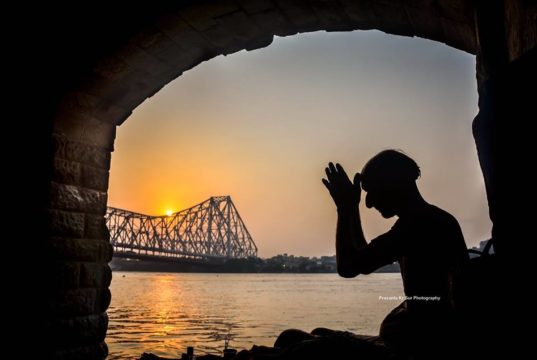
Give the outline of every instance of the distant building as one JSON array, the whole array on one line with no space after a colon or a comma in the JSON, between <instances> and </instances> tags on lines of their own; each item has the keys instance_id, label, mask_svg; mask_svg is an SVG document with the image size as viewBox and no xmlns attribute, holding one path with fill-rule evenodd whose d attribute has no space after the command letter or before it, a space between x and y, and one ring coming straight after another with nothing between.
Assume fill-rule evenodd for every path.
<instances>
[{"instance_id":1,"label":"distant building","mask_svg":"<svg viewBox=\"0 0 537 360\"><path fill-rule=\"evenodd\" d=\"M322 256L320 260L320 265L324 267L328 270L334 272L335 272L337 267L336 264L336 257L335 255L333 256Z\"/></svg>"},{"instance_id":2,"label":"distant building","mask_svg":"<svg viewBox=\"0 0 537 360\"><path fill-rule=\"evenodd\" d=\"M480 252L484 252L487 244L490 240L491 239L487 240L480 241L478 246L475 246L471 248L471 250L475 250ZM489 253L493 254L494 252L494 248L495 247L491 246ZM473 257L479 256L476 254L472 254L471 252L470 256Z\"/></svg>"}]
</instances>

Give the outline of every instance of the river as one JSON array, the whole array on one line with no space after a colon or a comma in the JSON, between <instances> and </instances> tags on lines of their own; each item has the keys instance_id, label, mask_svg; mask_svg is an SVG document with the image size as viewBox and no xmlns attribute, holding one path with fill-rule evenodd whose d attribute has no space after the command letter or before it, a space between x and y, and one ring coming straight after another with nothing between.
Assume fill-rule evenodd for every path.
<instances>
[{"instance_id":1,"label":"river","mask_svg":"<svg viewBox=\"0 0 537 360\"><path fill-rule=\"evenodd\" d=\"M398 273L377 273L352 279L343 279L334 274L221 274L114 272L111 286L112 300L109 310L109 327L106 340L109 347L109 359L137 359L144 351L167 357L179 357L187 346L195 346L195 353L202 354L208 353L219 354L224 346L225 338L229 339L229 346L238 349L250 348L253 344L262 345L272 345L278 333L287 328L298 328L310 331L317 327L325 327L365 334L378 334L379 325L383 318L400 301L392 299L403 295L402 282Z\"/></svg>"}]
</instances>

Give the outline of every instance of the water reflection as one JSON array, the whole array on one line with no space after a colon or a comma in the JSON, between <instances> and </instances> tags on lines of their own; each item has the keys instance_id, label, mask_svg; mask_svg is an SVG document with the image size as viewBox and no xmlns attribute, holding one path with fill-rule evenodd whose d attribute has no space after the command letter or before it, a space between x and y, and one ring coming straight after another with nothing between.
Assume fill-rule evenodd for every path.
<instances>
[{"instance_id":1,"label":"water reflection","mask_svg":"<svg viewBox=\"0 0 537 360\"><path fill-rule=\"evenodd\" d=\"M197 353L219 353L223 347L225 338L231 338L230 346L238 348L249 348L254 344L271 345L280 331L290 327L295 327L310 330L315 327L322 326L369 334L378 333L378 325L385 314L398 303L379 301L378 295L402 295L402 288L399 274L377 274L352 280L341 279L334 274L166 274L115 272L111 288L113 297L109 312L110 322L107 339L110 351L109 359L138 358L142 352L149 351L161 356L178 357L189 346L194 346Z\"/></svg>"}]
</instances>

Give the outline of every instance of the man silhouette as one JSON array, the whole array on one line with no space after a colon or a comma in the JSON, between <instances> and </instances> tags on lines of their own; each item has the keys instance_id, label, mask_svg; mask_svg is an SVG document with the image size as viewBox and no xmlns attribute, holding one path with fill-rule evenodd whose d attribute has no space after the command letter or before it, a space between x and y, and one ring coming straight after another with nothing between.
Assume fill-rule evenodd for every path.
<instances>
[{"instance_id":1,"label":"man silhouette","mask_svg":"<svg viewBox=\"0 0 537 360\"><path fill-rule=\"evenodd\" d=\"M320 354L321 343L330 338L343 349L350 343L344 339L352 339L349 350L367 351L369 356L382 358L385 353L366 346L361 342L366 341L376 345L383 344L393 353L422 358L447 356L449 348L453 349L455 308L455 284L458 272L467 259L467 250L460 227L456 219L447 212L426 202L419 191L416 182L421 172L415 161L400 151L384 150L368 161L361 172L356 174L352 183L341 165L330 163L326 169L326 179L322 179L336 205L338 215L336 237L337 270L340 276L350 278L363 274L368 274L385 265L399 261L406 300L392 311L381 324L380 337L354 337L345 332L339 332L326 329L317 329L312 332L313 336L297 330L285 330L275 343L275 347L288 348L302 342L316 343L313 353ZM376 208L385 219L398 215L398 219L390 230L367 243L362 230L359 207L362 189L367 192L365 200L367 208ZM303 350L309 348L303 344L295 348Z\"/></svg>"}]
</instances>

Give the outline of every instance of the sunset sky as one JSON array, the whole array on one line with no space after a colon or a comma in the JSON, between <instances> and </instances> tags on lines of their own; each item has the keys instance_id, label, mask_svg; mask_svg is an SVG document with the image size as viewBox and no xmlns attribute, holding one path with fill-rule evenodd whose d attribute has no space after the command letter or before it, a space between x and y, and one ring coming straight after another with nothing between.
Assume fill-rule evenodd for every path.
<instances>
[{"instance_id":1,"label":"sunset sky","mask_svg":"<svg viewBox=\"0 0 537 360\"><path fill-rule=\"evenodd\" d=\"M230 195L259 249L259 256L267 257L282 253L311 256L334 255L336 210L321 181L328 161L340 162L350 174L359 171L371 156L386 148L402 149L417 161L423 172L418 184L426 200L452 213L460 221L468 247L489 238L491 224L488 219L484 187L471 130L471 123L477 112L477 98L474 56L425 39L398 37L373 30L348 33L330 33L320 32L276 39L269 47L251 52L244 51L225 57L221 56L204 63L187 72L140 105L118 130L110 177L109 205L151 215L159 215L189 207L216 195ZM396 219L385 220L373 209L368 209L362 204L362 221L367 240L387 230Z\"/></svg>"}]
</instances>

